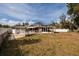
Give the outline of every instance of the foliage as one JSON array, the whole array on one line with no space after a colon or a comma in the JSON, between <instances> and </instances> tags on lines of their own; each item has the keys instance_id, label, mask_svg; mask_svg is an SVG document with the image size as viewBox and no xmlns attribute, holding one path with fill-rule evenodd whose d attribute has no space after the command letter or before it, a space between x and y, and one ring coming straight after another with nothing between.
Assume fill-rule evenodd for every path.
<instances>
[{"instance_id":1,"label":"foliage","mask_svg":"<svg viewBox=\"0 0 79 59\"><path fill-rule=\"evenodd\" d=\"M6 25L4 25L0 24L0 27L9 28L12 26Z\"/></svg>"},{"instance_id":2,"label":"foliage","mask_svg":"<svg viewBox=\"0 0 79 59\"><path fill-rule=\"evenodd\" d=\"M75 22L73 23L76 27L77 29L79 26L79 4L77 3L69 3L68 5L67 3L68 11L68 15L72 16L71 17L72 22Z\"/></svg>"},{"instance_id":3,"label":"foliage","mask_svg":"<svg viewBox=\"0 0 79 59\"><path fill-rule=\"evenodd\" d=\"M51 21L51 23L49 25L55 26L57 23L53 21Z\"/></svg>"},{"instance_id":4,"label":"foliage","mask_svg":"<svg viewBox=\"0 0 79 59\"><path fill-rule=\"evenodd\" d=\"M22 23L23 26L28 25L30 24L27 23Z\"/></svg>"},{"instance_id":5,"label":"foliage","mask_svg":"<svg viewBox=\"0 0 79 59\"><path fill-rule=\"evenodd\" d=\"M62 28L65 28L66 24L66 20L65 22L66 17L63 13L60 17L60 23Z\"/></svg>"},{"instance_id":6,"label":"foliage","mask_svg":"<svg viewBox=\"0 0 79 59\"><path fill-rule=\"evenodd\" d=\"M40 20L39 22L37 22L34 24L40 25L44 25L44 22L43 24Z\"/></svg>"}]
</instances>

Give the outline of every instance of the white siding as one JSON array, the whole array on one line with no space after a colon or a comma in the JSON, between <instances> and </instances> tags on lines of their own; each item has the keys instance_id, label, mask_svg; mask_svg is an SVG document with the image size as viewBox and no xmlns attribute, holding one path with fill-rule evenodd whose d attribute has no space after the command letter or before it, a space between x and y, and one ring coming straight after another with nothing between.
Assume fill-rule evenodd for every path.
<instances>
[{"instance_id":1,"label":"white siding","mask_svg":"<svg viewBox=\"0 0 79 59\"><path fill-rule=\"evenodd\" d=\"M69 32L69 29L53 29L54 32Z\"/></svg>"}]
</instances>

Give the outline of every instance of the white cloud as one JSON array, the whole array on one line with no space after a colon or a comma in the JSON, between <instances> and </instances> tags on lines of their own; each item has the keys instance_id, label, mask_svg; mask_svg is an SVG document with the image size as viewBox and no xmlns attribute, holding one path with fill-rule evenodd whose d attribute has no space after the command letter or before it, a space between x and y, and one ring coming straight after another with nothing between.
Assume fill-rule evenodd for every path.
<instances>
[{"instance_id":1,"label":"white cloud","mask_svg":"<svg viewBox=\"0 0 79 59\"><path fill-rule=\"evenodd\" d=\"M33 10L32 8L31 10L31 7L27 5L21 4L4 4L5 8L0 7L2 8L0 8L0 13L3 13L15 18L16 18L23 21L23 20L30 19L32 17L34 17L35 13Z\"/></svg>"},{"instance_id":2,"label":"white cloud","mask_svg":"<svg viewBox=\"0 0 79 59\"><path fill-rule=\"evenodd\" d=\"M7 24L7 23L13 25L13 22L15 24L20 22L25 22L29 20L45 20L45 19L48 19L47 22L50 22L50 19L53 19L57 17L58 20L59 15L61 15L62 13L64 13L64 8L58 10L53 10L52 12L51 11L49 13L48 12L46 12L47 14L44 13L44 14L39 12L40 12L44 12L42 11L44 8L40 6L40 4L39 5L40 7L39 7L39 9L34 9L33 7L27 4L0 4L0 13L8 15L8 16L15 18L17 20L18 19L18 21L16 21L12 19L5 18L1 19L1 21L0 21L1 23ZM55 7L56 9L57 7ZM3 7L2 7L3 6ZM41 11L40 10L41 10ZM40 12L39 11L40 11ZM7 21L8 20L8 21ZM45 21L46 22L46 21ZM12 24L11 23L12 23Z\"/></svg>"},{"instance_id":3,"label":"white cloud","mask_svg":"<svg viewBox=\"0 0 79 59\"><path fill-rule=\"evenodd\" d=\"M48 16L52 19L50 20L54 19L52 20L59 23L60 22L60 18L59 18L63 13L65 14L67 14L63 12L65 11L65 7L62 8L58 10L55 10L55 11L48 14L47 16ZM55 20L55 18L56 18L56 19Z\"/></svg>"},{"instance_id":4,"label":"white cloud","mask_svg":"<svg viewBox=\"0 0 79 59\"><path fill-rule=\"evenodd\" d=\"M3 21L7 21L7 19L5 18L0 19Z\"/></svg>"},{"instance_id":5,"label":"white cloud","mask_svg":"<svg viewBox=\"0 0 79 59\"><path fill-rule=\"evenodd\" d=\"M9 20L8 23L9 26L10 24L13 25L20 23L21 22L17 21Z\"/></svg>"},{"instance_id":6,"label":"white cloud","mask_svg":"<svg viewBox=\"0 0 79 59\"><path fill-rule=\"evenodd\" d=\"M33 21L29 21L29 25L33 25L35 23Z\"/></svg>"},{"instance_id":7,"label":"white cloud","mask_svg":"<svg viewBox=\"0 0 79 59\"><path fill-rule=\"evenodd\" d=\"M4 25L7 25L5 24L10 25L11 25L11 26L21 22L17 21L11 20L9 20L5 18L1 18L3 19L0 19L1 20L0 23ZM7 20L8 20L8 21L7 22Z\"/></svg>"}]
</instances>

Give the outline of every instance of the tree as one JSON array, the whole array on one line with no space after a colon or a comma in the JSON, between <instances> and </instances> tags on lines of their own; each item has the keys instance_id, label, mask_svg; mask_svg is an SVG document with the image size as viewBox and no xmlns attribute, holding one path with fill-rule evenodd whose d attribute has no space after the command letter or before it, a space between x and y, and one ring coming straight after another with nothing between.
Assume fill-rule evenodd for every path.
<instances>
[{"instance_id":1,"label":"tree","mask_svg":"<svg viewBox=\"0 0 79 59\"><path fill-rule=\"evenodd\" d=\"M22 23L23 26L25 26L25 23Z\"/></svg>"},{"instance_id":2,"label":"tree","mask_svg":"<svg viewBox=\"0 0 79 59\"><path fill-rule=\"evenodd\" d=\"M67 4L68 10L68 12L66 12L70 15L72 15L74 12L74 7L77 5L74 3L69 3Z\"/></svg>"},{"instance_id":3,"label":"tree","mask_svg":"<svg viewBox=\"0 0 79 59\"><path fill-rule=\"evenodd\" d=\"M69 3L68 5L67 3L68 11L68 15L72 16L71 17L71 21L75 24L74 25L77 29L79 26L79 4L77 3Z\"/></svg>"},{"instance_id":4,"label":"tree","mask_svg":"<svg viewBox=\"0 0 79 59\"><path fill-rule=\"evenodd\" d=\"M60 17L60 20L61 28L65 28L66 24L66 20L64 19L66 19L66 15L62 14Z\"/></svg>"},{"instance_id":5,"label":"tree","mask_svg":"<svg viewBox=\"0 0 79 59\"><path fill-rule=\"evenodd\" d=\"M40 21L38 22L37 22L34 24L41 25L45 25Z\"/></svg>"},{"instance_id":6,"label":"tree","mask_svg":"<svg viewBox=\"0 0 79 59\"><path fill-rule=\"evenodd\" d=\"M2 27L2 24L0 24L0 27Z\"/></svg>"},{"instance_id":7,"label":"tree","mask_svg":"<svg viewBox=\"0 0 79 59\"><path fill-rule=\"evenodd\" d=\"M25 23L25 25L29 25L29 23Z\"/></svg>"},{"instance_id":8,"label":"tree","mask_svg":"<svg viewBox=\"0 0 79 59\"><path fill-rule=\"evenodd\" d=\"M14 26L20 26L22 24L19 23Z\"/></svg>"},{"instance_id":9,"label":"tree","mask_svg":"<svg viewBox=\"0 0 79 59\"><path fill-rule=\"evenodd\" d=\"M56 22L52 21L51 22L49 25L54 26L57 24Z\"/></svg>"}]
</instances>

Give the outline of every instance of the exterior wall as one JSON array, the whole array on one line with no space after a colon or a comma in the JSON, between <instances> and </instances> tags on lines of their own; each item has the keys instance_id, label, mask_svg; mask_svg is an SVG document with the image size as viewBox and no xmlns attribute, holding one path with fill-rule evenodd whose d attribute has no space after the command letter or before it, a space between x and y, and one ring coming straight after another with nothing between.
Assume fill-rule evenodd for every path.
<instances>
[{"instance_id":1,"label":"exterior wall","mask_svg":"<svg viewBox=\"0 0 79 59\"><path fill-rule=\"evenodd\" d=\"M53 29L53 32L69 32L69 29Z\"/></svg>"},{"instance_id":2,"label":"exterior wall","mask_svg":"<svg viewBox=\"0 0 79 59\"><path fill-rule=\"evenodd\" d=\"M13 33L17 35L25 36L26 35L38 33L46 33L59 32L68 32L70 30L68 29L53 29L51 25L51 27L49 26L29 26L28 28L27 26L25 30L25 28L23 29L24 28L13 29Z\"/></svg>"},{"instance_id":3,"label":"exterior wall","mask_svg":"<svg viewBox=\"0 0 79 59\"><path fill-rule=\"evenodd\" d=\"M12 33L16 34L20 34L25 33L25 30L19 29L14 29L13 28Z\"/></svg>"},{"instance_id":4,"label":"exterior wall","mask_svg":"<svg viewBox=\"0 0 79 59\"><path fill-rule=\"evenodd\" d=\"M30 32L52 32L52 29L48 27L39 27L35 28L27 28L29 29L25 31L28 32L26 31Z\"/></svg>"},{"instance_id":5,"label":"exterior wall","mask_svg":"<svg viewBox=\"0 0 79 59\"><path fill-rule=\"evenodd\" d=\"M19 38L24 37L26 34L25 30L21 29L13 29L12 32L16 40L16 38Z\"/></svg>"}]
</instances>

